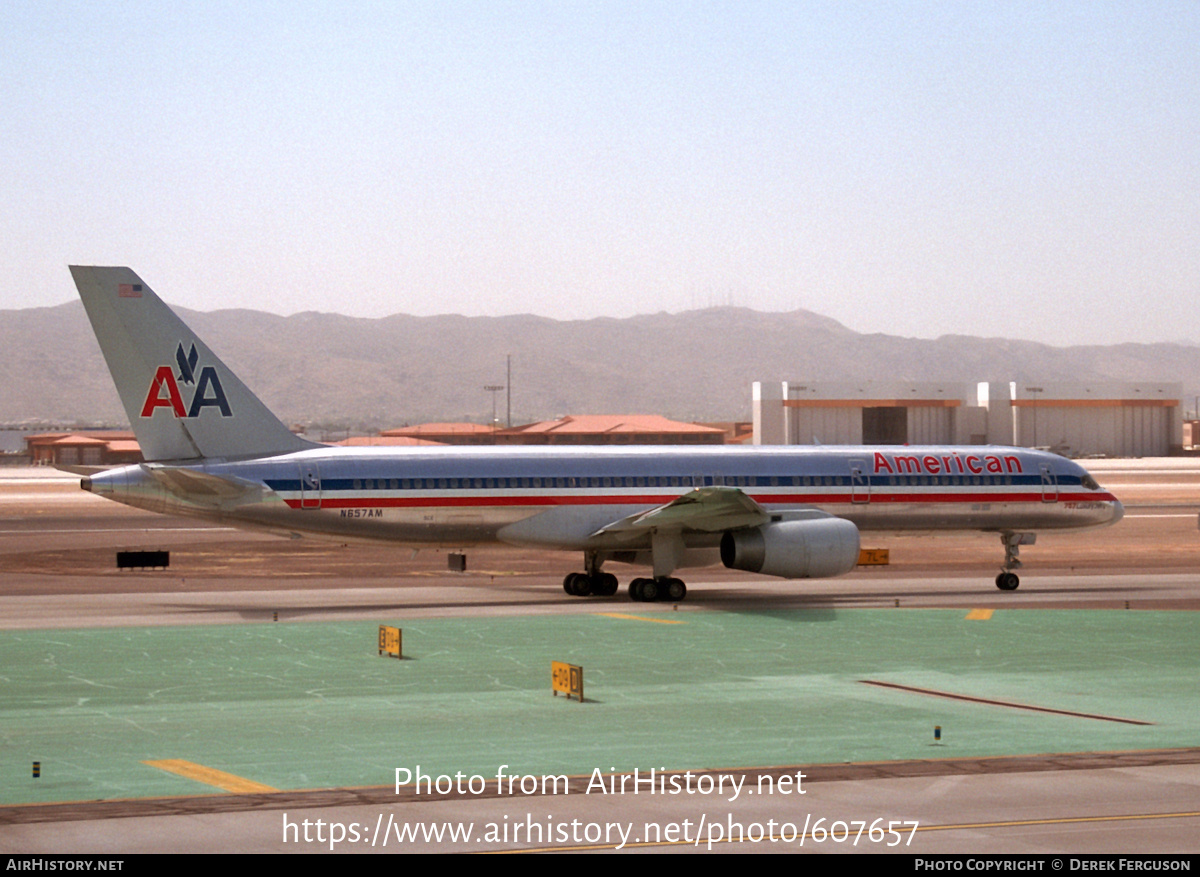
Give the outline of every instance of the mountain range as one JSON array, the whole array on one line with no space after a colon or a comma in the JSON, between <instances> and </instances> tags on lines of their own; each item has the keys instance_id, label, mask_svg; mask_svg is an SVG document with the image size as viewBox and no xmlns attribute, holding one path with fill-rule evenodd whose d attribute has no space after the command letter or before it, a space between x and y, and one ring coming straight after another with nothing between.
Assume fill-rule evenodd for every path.
<instances>
[{"instance_id":1,"label":"mountain range","mask_svg":"<svg viewBox=\"0 0 1200 877\"><path fill-rule=\"evenodd\" d=\"M484 386L506 384L506 357L511 355L513 424L574 414L653 413L684 421L749 420L752 381L860 380L1078 382L1177 381L1183 383L1185 412L1200 389L1200 347L1184 343L1057 347L1032 342L953 335L924 339L855 332L833 320L808 311L765 313L731 306L679 313L564 321L529 315L485 317L399 315L371 320L310 311L286 317L253 310L177 311L286 424L330 429L369 430L440 420L488 422L494 397ZM118 425L127 421L80 302L53 307L0 311L0 423L12 425ZM495 409L502 424L505 420L505 392L498 392Z\"/></svg>"}]
</instances>

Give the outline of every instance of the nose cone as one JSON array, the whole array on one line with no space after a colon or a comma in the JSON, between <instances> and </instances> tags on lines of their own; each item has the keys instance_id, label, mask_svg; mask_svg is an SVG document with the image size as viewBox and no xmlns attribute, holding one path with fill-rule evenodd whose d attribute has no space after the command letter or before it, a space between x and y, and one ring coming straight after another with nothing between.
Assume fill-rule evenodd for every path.
<instances>
[{"instance_id":1,"label":"nose cone","mask_svg":"<svg viewBox=\"0 0 1200 877\"><path fill-rule=\"evenodd\" d=\"M1114 524L1118 522L1123 518L1124 512L1123 504L1118 500L1114 499L1112 502L1112 515L1109 522L1110 524Z\"/></svg>"}]
</instances>

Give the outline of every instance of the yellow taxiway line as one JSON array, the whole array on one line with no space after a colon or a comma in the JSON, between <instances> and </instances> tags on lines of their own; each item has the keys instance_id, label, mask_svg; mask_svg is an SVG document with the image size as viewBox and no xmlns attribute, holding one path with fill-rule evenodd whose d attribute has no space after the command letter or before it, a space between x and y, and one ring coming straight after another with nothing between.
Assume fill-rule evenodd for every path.
<instances>
[{"instance_id":1,"label":"yellow taxiway line","mask_svg":"<svg viewBox=\"0 0 1200 877\"><path fill-rule=\"evenodd\" d=\"M144 761L144 764L233 793L253 793L276 792L278 789L219 770L179 759Z\"/></svg>"}]
</instances>

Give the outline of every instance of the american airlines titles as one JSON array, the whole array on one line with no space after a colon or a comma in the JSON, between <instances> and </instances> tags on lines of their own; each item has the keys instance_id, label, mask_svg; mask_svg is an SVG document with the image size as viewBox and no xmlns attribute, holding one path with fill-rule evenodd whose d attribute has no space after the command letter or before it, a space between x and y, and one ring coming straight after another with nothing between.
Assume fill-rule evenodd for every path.
<instances>
[{"instance_id":1,"label":"american airlines titles","mask_svg":"<svg viewBox=\"0 0 1200 877\"><path fill-rule=\"evenodd\" d=\"M961 454L957 452L939 455L927 454L921 455L885 454L877 451L874 455L874 474L902 475L906 474L925 475L950 474L1020 474L1024 472L1021 461L1016 455L980 454Z\"/></svg>"}]
</instances>

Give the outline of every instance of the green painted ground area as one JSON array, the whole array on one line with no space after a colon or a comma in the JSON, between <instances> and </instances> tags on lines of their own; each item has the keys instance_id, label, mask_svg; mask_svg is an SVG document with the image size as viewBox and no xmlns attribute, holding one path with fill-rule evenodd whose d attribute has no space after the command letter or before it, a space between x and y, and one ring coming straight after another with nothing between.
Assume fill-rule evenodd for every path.
<instances>
[{"instance_id":1,"label":"green painted ground area","mask_svg":"<svg viewBox=\"0 0 1200 877\"><path fill-rule=\"evenodd\" d=\"M594 768L705 768L1037 753L1169 748L1200 745L1200 627L1194 614L1121 611L1003 611L982 622L952 610L855 610L750 614L638 611L645 618L685 622L665 624L596 615L390 621L404 629L405 661L377 657L375 622L284 623L205 627L0 632L0 804L216 793L216 788L142 764L147 760L181 759L281 789L392 784L398 766L435 774L545 773L590 774ZM1155 723L1142 726L953 701L864 685L866 679ZM584 666L587 704L550 695L550 662L555 658ZM933 745L933 726L943 727L943 744ZM41 779L30 777L34 760L42 762Z\"/></svg>"}]
</instances>

